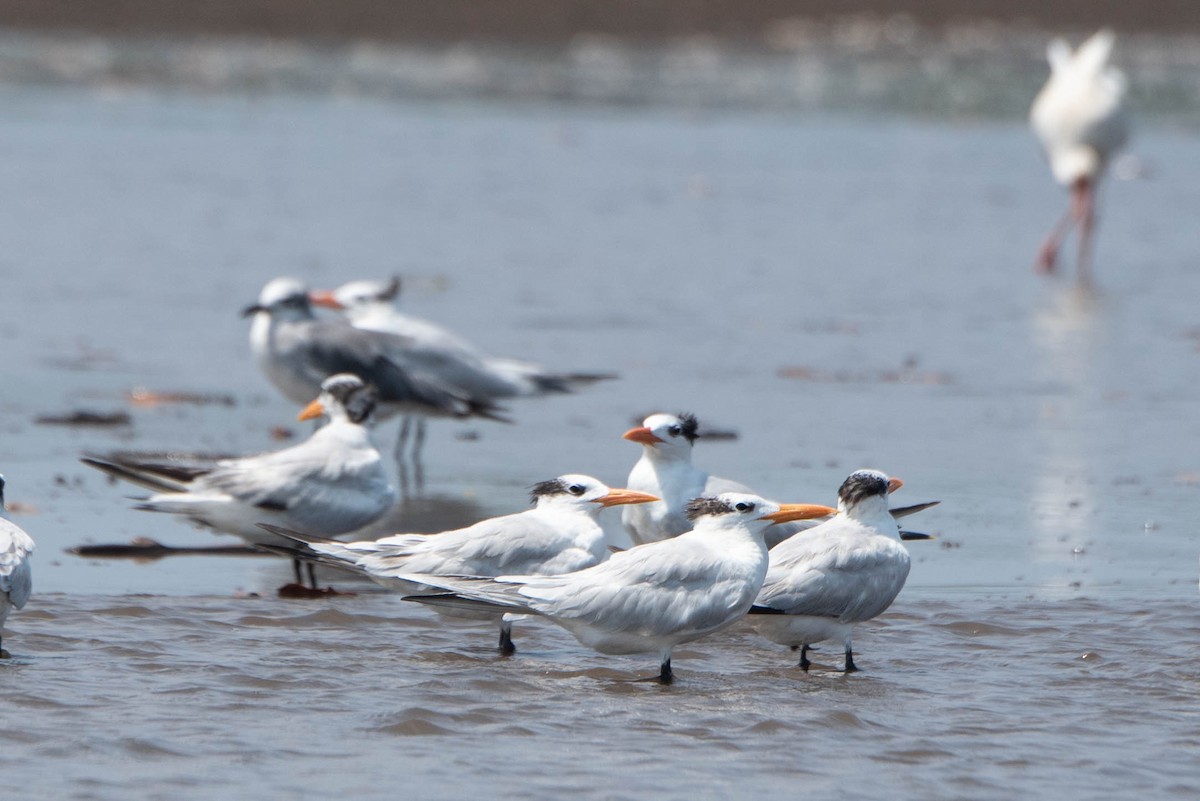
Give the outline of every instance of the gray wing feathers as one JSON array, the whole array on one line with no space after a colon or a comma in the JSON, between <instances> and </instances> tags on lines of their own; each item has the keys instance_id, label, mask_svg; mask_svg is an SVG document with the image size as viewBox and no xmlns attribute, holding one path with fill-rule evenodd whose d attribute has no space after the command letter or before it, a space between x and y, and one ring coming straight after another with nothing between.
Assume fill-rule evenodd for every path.
<instances>
[{"instance_id":1,"label":"gray wing feathers","mask_svg":"<svg viewBox=\"0 0 1200 801\"><path fill-rule=\"evenodd\" d=\"M327 376L342 372L354 373L375 384L382 402L411 403L437 409L450 416L465 416L475 413L492 416L496 411L487 396L472 397L434 375L435 364L404 353L411 343L407 338L378 332L360 330L349 325L324 321L310 321L279 331L277 344L282 354L286 354L291 363L300 365L313 383L318 386Z\"/></svg>"},{"instance_id":2,"label":"gray wing feathers","mask_svg":"<svg viewBox=\"0 0 1200 801\"><path fill-rule=\"evenodd\" d=\"M17 526L9 521L0 519L0 592L6 593L11 604L19 610L25 605L30 595L32 587L31 569L29 563L28 556L35 548L32 538Z\"/></svg>"},{"instance_id":3,"label":"gray wing feathers","mask_svg":"<svg viewBox=\"0 0 1200 801\"><path fill-rule=\"evenodd\" d=\"M894 549L839 547L807 561L798 559L771 565L756 603L793 614L835 618L848 623L864 621L879 615L889 607L904 585L910 568L910 559L901 545L897 544Z\"/></svg>"}]
</instances>

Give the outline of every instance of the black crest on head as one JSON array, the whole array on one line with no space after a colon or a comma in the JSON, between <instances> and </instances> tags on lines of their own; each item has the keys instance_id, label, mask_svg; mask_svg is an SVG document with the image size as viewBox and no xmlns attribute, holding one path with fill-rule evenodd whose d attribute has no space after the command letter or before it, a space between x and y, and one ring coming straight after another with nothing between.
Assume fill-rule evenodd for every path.
<instances>
[{"instance_id":1,"label":"black crest on head","mask_svg":"<svg viewBox=\"0 0 1200 801\"><path fill-rule=\"evenodd\" d=\"M365 383L358 377L350 374L327 379L323 386L324 390L345 407L349 419L355 423L362 423L369 417L376 407L377 399L377 392L373 386Z\"/></svg>"},{"instance_id":2,"label":"black crest on head","mask_svg":"<svg viewBox=\"0 0 1200 801\"><path fill-rule=\"evenodd\" d=\"M378 297L382 300L391 300L395 298L399 295L401 288L401 278L397 275L393 275Z\"/></svg>"},{"instance_id":3,"label":"black crest on head","mask_svg":"<svg viewBox=\"0 0 1200 801\"><path fill-rule=\"evenodd\" d=\"M839 500L847 506L852 506L872 496L887 496L889 488L889 482L887 477L876 471L857 471L849 476L840 487L838 493Z\"/></svg>"},{"instance_id":4,"label":"black crest on head","mask_svg":"<svg viewBox=\"0 0 1200 801\"><path fill-rule=\"evenodd\" d=\"M684 412L677 415L680 422L681 434L684 437L690 442L694 442L698 437L698 420L694 414Z\"/></svg>"},{"instance_id":5,"label":"black crest on head","mask_svg":"<svg viewBox=\"0 0 1200 801\"><path fill-rule=\"evenodd\" d=\"M581 496L588 490L584 484L567 482L561 478L556 478L537 483L530 488L531 503L536 504L539 498L557 495Z\"/></svg>"},{"instance_id":6,"label":"black crest on head","mask_svg":"<svg viewBox=\"0 0 1200 801\"><path fill-rule=\"evenodd\" d=\"M735 511L734 507L719 498L711 497L701 497L690 500L685 508L685 514L688 519L693 521L700 517L728 514Z\"/></svg>"}]
</instances>

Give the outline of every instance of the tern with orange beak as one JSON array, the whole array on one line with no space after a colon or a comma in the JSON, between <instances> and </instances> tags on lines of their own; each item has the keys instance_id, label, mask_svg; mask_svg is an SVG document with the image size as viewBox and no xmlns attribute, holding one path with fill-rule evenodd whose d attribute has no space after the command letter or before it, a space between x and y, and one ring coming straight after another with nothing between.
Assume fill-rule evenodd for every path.
<instances>
[{"instance_id":1,"label":"tern with orange beak","mask_svg":"<svg viewBox=\"0 0 1200 801\"><path fill-rule=\"evenodd\" d=\"M84 457L81 461L114 477L151 489L155 493L137 505L137 509L175 514L217 531L237 536L253 545L285 542L257 526L262 522L335 536L359 529L381 517L393 505L396 496L378 450L372 442L369 424L375 405L375 391L354 374L337 374L322 382L320 396L300 413L300 420L327 414L329 422L300 444L278 451L246 457L217 460L208 465L181 467L166 460L131 453ZM310 568L308 581L315 589L315 578ZM301 584L300 569L296 562L296 580Z\"/></svg>"},{"instance_id":2,"label":"tern with orange beak","mask_svg":"<svg viewBox=\"0 0 1200 801\"><path fill-rule=\"evenodd\" d=\"M845 657L844 672L856 672L851 641L854 626L882 614L900 593L910 569L910 555L897 538L897 525L888 508L888 495L903 485L901 481L876 470L859 470L849 476L838 489L839 508L836 517L781 543L770 551L770 566L750 617L757 630L772 641L800 650L800 668L809 670L808 649L814 643L832 639L842 642Z\"/></svg>"},{"instance_id":3,"label":"tern with orange beak","mask_svg":"<svg viewBox=\"0 0 1200 801\"><path fill-rule=\"evenodd\" d=\"M622 438L643 446L642 455L632 468L626 483L629 488L659 496L661 502L624 509L622 520L635 545L674 537L692 527L686 513L687 505L693 498L725 492L754 492L743 485L731 480L711 475L692 464L693 443L702 435L695 415L654 414L644 419L642 426L626 431ZM799 531L813 527L811 521L783 526L775 526L767 532L767 543L770 548ZM936 502L925 503L893 509L892 514L898 519L933 506Z\"/></svg>"},{"instance_id":4,"label":"tern with orange beak","mask_svg":"<svg viewBox=\"0 0 1200 801\"><path fill-rule=\"evenodd\" d=\"M504 574L551 575L578 571L603 562L610 555L597 516L604 508L657 501L656 497L624 489L611 489L592 476L569 474L535 484L531 489L532 508L522 512L484 520L466 528L431 534L395 534L375 541L341 542L269 526L268 530L290 543L288 548L271 548L292 557L339 566L368 576L383 585L411 594L428 588L402 579L405 574L419 573L440 576L473 576L492 577ZM466 615L500 621L500 651L507 656L515 651L511 636L512 618L501 611Z\"/></svg>"},{"instance_id":5,"label":"tern with orange beak","mask_svg":"<svg viewBox=\"0 0 1200 801\"><path fill-rule=\"evenodd\" d=\"M399 311L394 304L400 292L400 278L395 276L388 281L358 280L347 283L334 290L314 290L308 294L312 305L340 310L356 329L400 337L409 351L426 356L431 370L439 384L450 388L466 397L500 400L518 397L533 397L556 393L567 393L600 380L615 378L611 373L566 373L554 371L530 362L492 356L465 339L437 324ZM401 433L401 450L412 424L411 419L406 417ZM417 416L417 441L424 437L424 416Z\"/></svg>"},{"instance_id":6,"label":"tern with orange beak","mask_svg":"<svg viewBox=\"0 0 1200 801\"><path fill-rule=\"evenodd\" d=\"M1070 190L1071 200L1067 212L1051 231L1039 252L1035 269L1048 274L1054 271L1060 247L1070 229L1079 224L1078 279L1085 284L1089 281L1097 186L1114 154L1125 145L1129 134L1129 117L1125 106L1126 80L1122 72L1109 63L1116 36L1110 31L1100 30L1073 52L1064 40L1056 39L1050 43L1047 54L1051 69L1050 78L1033 103L1030 114L1031 125L1045 151L1055 179Z\"/></svg>"},{"instance_id":7,"label":"tern with orange beak","mask_svg":"<svg viewBox=\"0 0 1200 801\"><path fill-rule=\"evenodd\" d=\"M459 418L484 417L497 420L505 419L495 400L501 396L498 387L481 392L479 382L470 384L469 377L479 377L479 370L470 363L447 354L416 346L408 338L355 328L342 320L318 319L313 311L307 286L296 279L283 277L272 280L261 289L258 302L246 308L242 315L253 317L250 334L251 351L265 376L286 397L296 403L305 403L317 393L321 382L332 373L351 372L376 388L380 420L396 413ZM396 454L400 462L402 446Z\"/></svg>"},{"instance_id":8,"label":"tern with orange beak","mask_svg":"<svg viewBox=\"0 0 1200 801\"><path fill-rule=\"evenodd\" d=\"M722 630L744 616L760 590L767 570L768 553L763 534L772 524L833 514L829 507L807 504L779 505L752 494L728 493L692 501L687 511L695 527L674 538L639 546L618 553L596 566L568 574L548 576L509 575L492 578L457 578L410 574L402 578L446 591L439 595L409 596L409 600L439 606L544 616L572 633L581 643L603 654L658 653L661 668L656 680L664 684L673 681L671 655L674 647Z\"/></svg>"}]
</instances>

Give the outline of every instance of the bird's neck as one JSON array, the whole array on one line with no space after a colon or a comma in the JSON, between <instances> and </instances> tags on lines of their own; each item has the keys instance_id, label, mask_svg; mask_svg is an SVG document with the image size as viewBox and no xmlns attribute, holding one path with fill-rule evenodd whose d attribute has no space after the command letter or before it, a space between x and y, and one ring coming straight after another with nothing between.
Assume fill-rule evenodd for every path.
<instances>
[{"instance_id":1,"label":"bird's neck","mask_svg":"<svg viewBox=\"0 0 1200 801\"><path fill-rule=\"evenodd\" d=\"M839 502L839 514L849 519L877 530L882 534L893 533L899 529L889 510L887 496L877 496L865 499L851 506Z\"/></svg>"}]
</instances>

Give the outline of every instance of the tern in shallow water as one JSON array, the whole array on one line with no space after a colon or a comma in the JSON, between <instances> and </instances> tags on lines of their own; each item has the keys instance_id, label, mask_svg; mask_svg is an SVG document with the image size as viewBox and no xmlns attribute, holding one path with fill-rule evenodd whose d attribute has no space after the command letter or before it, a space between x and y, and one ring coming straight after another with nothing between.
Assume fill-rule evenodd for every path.
<instances>
[{"instance_id":1,"label":"tern in shallow water","mask_svg":"<svg viewBox=\"0 0 1200 801\"><path fill-rule=\"evenodd\" d=\"M1063 39L1055 39L1048 47L1047 54L1051 69L1051 76L1031 106L1030 123L1045 151L1056 181L1070 190L1071 200L1067 212L1055 226L1040 249L1036 267L1040 272L1053 272L1062 242L1072 226L1079 224L1078 279L1085 284L1089 281L1097 186L1110 160L1126 143L1129 133L1129 117L1125 106L1126 82L1124 74L1109 62L1116 37L1110 30L1100 30L1073 52Z\"/></svg>"},{"instance_id":2,"label":"tern in shallow water","mask_svg":"<svg viewBox=\"0 0 1200 801\"><path fill-rule=\"evenodd\" d=\"M910 555L897 538L897 525L888 508L888 495L903 483L877 470L859 470L849 476L840 487L836 517L787 540L770 551L770 567L749 619L761 633L772 641L801 650L800 667L807 671L810 665L807 654L810 645L828 639L840 640L844 648L846 673L857 670L852 657L851 637L855 624L867 621L886 611L902 589L910 569Z\"/></svg>"},{"instance_id":3,"label":"tern in shallow water","mask_svg":"<svg viewBox=\"0 0 1200 801\"><path fill-rule=\"evenodd\" d=\"M339 373L322 382L320 396L299 413L301 421L326 414L330 421L301 443L282 450L259 455L218 460L209 465L183 467L162 459L147 459L134 455L88 456L81 461L112 476L143 486L156 492L134 508L176 514L213 529L238 536L252 545L283 542L258 526L261 521L333 536L357 530L375 521L391 508L396 498L378 449L371 442L370 418L375 405L375 391L357 376ZM310 565L309 584L316 589L314 574ZM301 583L299 563L295 563L297 581Z\"/></svg>"},{"instance_id":4,"label":"tern in shallow water","mask_svg":"<svg viewBox=\"0 0 1200 801\"><path fill-rule=\"evenodd\" d=\"M569 474L538 483L531 488L532 509L482 521L465 528L431 534L397 534L373 541L339 542L271 526L267 529L290 542L290 547L271 549L299 558L335 565L364 574L382 584L412 594L426 588L403 579L406 574L418 573L439 576L471 576L492 577L504 574L546 575L573 572L598 564L610 556L602 528L596 518L603 507L656 501L656 497L623 489L611 489L590 475ZM507 655L515 651L511 637L512 620L501 612L489 612L471 616L500 620L500 651Z\"/></svg>"},{"instance_id":5,"label":"tern in shallow water","mask_svg":"<svg viewBox=\"0 0 1200 801\"><path fill-rule=\"evenodd\" d=\"M32 587L31 570L29 558L35 547L33 539L23 530L8 519L5 510L4 494L5 478L0 474L0 635L11 609L22 609L30 596ZM0 658L8 658L10 654L0 646Z\"/></svg>"},{"instance_id":6,"label":"tern in shallow water","mask_svg":"<svg viewBox=\"0 0 1200 801\"><path fill-rule=\"evenodd\" d=\"M766 573L769 558L763 534L771 524L832 514L830 507L802 504L781 506L751 494L724 493L713 498L694 499L688 509L695 528L672 539L642 545L617 553L598 565L577 572L550 576L510 575L493 578L443 577L409 573L402 578L448 591L442 595L411 596L407 599L433 605L543 615L569 631L583 644L605 654L657 653L660 658L659 682L672 682L671 654L675 645L693 641L725 628L743 616L753 603Z\"/></svg>"},{"instance_id":7,"label":"tern in shallow water","mask_svg":"<svg viewBox=\"0 0 1200 801\"><path fill-rule=\"evenodd\" d=\"M692 527L686 513L687 504L694 498L728 492L754 492L742 484L710 474L692 464L693 443L700 437L699 425L695 415L654 414L644 419L642 426L626 431L622 438L643 445L642 455L632 469L626 483L629 488L661 497L660 502L629 508L623 511L622 520L628 533L636 544L657 541L676 536ZM812 526L810 522L771 527L767 535L768 547ZM892 509L893 516L900 518L927 509L937 501Z\"/></svg>"},{"instance_id":8,"label":"tern in shallow water","mask_svg":"<svg viewBox=\"0 0 1200 801\"><path fill-rule=\"evenodd\" d=\"M463 418L480 416L503 421L502 410L495 405L498 392L473 392L463 388L465 381L451 380L446 376L472 372L472 366L445 353L417 346L410 338L356 328L343 320L319 320L314 313L306 284L292 278L276 278L263 287L257 302L244 310L244 315L254 317L250 333L251 349L264 375L286 397L299 404L313 397L326 376L347 371L359 376L378 389L381 420L396 413Z\"/></svg>"},{"instance_id":9,"label":"tern in shallow water","mask_svg":"<svg viewBox=\"0 0 1200 801\"><path fill-rule=\"evenodd\" d=\"M530 362L492 356L448 329L431 322L399 311L394 304L401 287L399 276L388 281L358 280L347 283L334 290L317 290L309 293L312 304L341 311L355 328L399 336L405 339L410 348L443 360L437 371L439 381L468 397L498 400L516 397L540 396L553 393L566 393L596 381L615 378L613 374L591 373L560 373ZM402 441L407 435L411 421L406 417L401 433ZM423 418L418 417L417 438L423 437Z\"/></svg>"}]
</instances>

